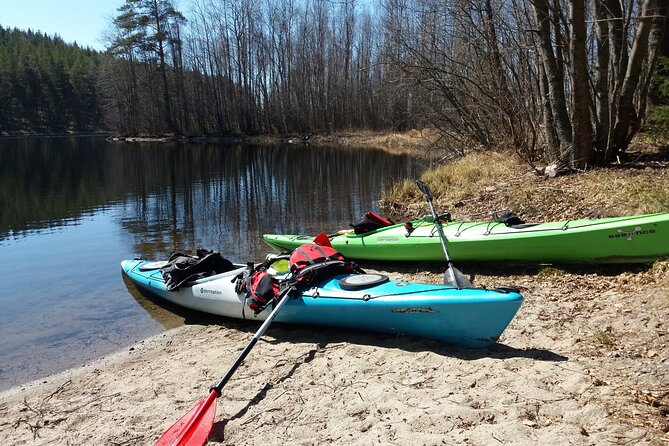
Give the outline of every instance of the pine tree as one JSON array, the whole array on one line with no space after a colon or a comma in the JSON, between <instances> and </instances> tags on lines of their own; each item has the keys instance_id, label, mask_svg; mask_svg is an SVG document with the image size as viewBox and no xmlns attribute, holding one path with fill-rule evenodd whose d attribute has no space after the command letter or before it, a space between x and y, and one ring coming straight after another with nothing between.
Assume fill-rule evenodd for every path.
<instances>
[{"instance_id":1,"label":"pine tree","mask_svg":"<svg viewBox=\"0 0 669 446\"><path fill-rule=\"evenodd\" d=\"M132 61L136 52L142 57L142 62L150 64L156 61L162 84L162 117L167 131L172 132L177 131L172 112L170 84L168 78L167 51L173 44L172 40L179 39L170 33L171 27L177 27L186 21L185 16L177 11L169 0L127 0L118 10L120 14L114 19L114 23L119 33L111 48L112 53L124 55Z\"/></svg>"}]
</instances>

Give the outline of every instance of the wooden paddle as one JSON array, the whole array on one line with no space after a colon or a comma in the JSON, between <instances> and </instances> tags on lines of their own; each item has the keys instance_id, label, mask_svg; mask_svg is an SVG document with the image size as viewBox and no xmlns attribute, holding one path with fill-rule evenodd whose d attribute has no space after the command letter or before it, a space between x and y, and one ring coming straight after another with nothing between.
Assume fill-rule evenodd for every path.
<instances>
[{"instance_id":1,"label":"wooden paddle","mask_svg":"<svg viewBox=\"0 0 669 446\"><path fill-rule=\"evenodd\" d=\"M214 422L216 409L216 400L221 396L223 388L267 329L284 304L288 301L288 296L294 286L290 285L278 295L278 303L248 344L216 386L212 387L208 396L202 400L164 432L157 442L156 446L200 446L205 444Z\"/></svg>"},{"instance_id":2,"label":"wooden paddle","mask_svg":"<svg viewBox=\"0 0 669 446\"><path fill-rule=\"evenodd\" d=\"M440 222L433 205L431 192L427 184L420 180L416 180L416 185L426 198L435 224L438 232L447 263L447 269L444 275L444 284L447 285L459 288L467 288L472 286L471 281L461 272L456 268L453 265L449 255L446 243L446 239Z\"/></svg>"}]
</instances>

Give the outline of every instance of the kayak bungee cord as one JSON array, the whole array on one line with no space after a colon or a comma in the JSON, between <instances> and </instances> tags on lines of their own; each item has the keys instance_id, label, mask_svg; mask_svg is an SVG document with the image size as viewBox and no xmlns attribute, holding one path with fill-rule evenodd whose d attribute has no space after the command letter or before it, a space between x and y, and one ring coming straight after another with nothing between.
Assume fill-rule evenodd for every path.
<instances>
[{"instance_id":1,"label":"kayak bungee cord","mask_svg":"<svg viewBox=\"0 0 669 446\"><path fill-rule=\"evenodd\" d=\"M360 300L367 301L379 298L386 297L401 296L431 292L443 291L457 289L455 286L449 286L447 287L442 287L438 288L403 292L374 295L366 294L361 297L330 296L326 295L322 295L317 291L311 295L302 293L306 297L310 297L314 299L329 299L352 300ZM480 288L468 288L471 289L486 290L488 289L479 287ZM491 291L495 290L487 290Z\"/></svg>"}]
</instances>

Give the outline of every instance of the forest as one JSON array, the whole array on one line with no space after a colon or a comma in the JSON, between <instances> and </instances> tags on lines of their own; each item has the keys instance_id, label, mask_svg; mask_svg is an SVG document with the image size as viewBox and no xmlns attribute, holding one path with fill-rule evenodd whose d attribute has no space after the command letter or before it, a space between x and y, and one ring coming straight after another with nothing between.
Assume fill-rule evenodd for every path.
<instances>
[{"instance_id":1,"label":"forest","mask_svg":"<svg viewBox=\"0 0 669 446\"><path fill-rule=\"evenodd\" d=\"M35 32L6 29L0 26L0 135L25 132L54 133L69 131L91 131L103 128L102 98L99 88L99 72L102 55L94 51L65 43L61 38L48 36Z\"/></svg>"},{"instance_id":2,"label":"forest","mask_svg":"<svg viewBox=\"0 0 669 446\"><path fill-rule=\"evenodd\" d=\"M660 125L666 121L666 58L669 54L669 34L666 29L667 2L656 0L594 0L575 2L560 0L344 0L340 1L318 0L196 0L180 11L171 0L127 0L115 14L105 53L66 44L59 38L19 30L0 29L0 133L109 130L125 135L304 135L356 130L396 131L432 128L441 136L436 144L458 153L466 147L482 148L511 147L530 163L539 159L577 168L614 161L651 117Z\"/></svg>"}]
</instances>

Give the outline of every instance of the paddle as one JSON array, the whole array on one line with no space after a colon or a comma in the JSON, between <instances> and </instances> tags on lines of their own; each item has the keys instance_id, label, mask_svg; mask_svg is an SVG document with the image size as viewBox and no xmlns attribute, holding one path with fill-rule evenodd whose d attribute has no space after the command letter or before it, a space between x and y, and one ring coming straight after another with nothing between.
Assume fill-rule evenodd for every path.
<instances>
[{"instance_id":1,"label":"paddle","mask_svg":"<svg viewBox=\"0 0 669 446\"><path fill-rule=\"evenodd\" d=\"M288 295L293 288L292 284L279 294L276 306L255 334L251 340L216 386L212 387L208 396L200 402L178 420L158 439L156 446L200 446L205 444L214 422L216 407L216 399L221 396L222 389L226 384L267 329L284 304L288 301Z\"/></svg>"},{"instance_id":2,"label":"paddle","mask_svg":"<svg viewBox=\"0 0 669 446\"><path fill-rule=\"evenodd\" d=\"M440 222L433 205L431 192L427 185L422 180L417 180L416 184L419 189L424 195L427 201L435 224L438 232L447 263L447 269L444 275L444 285L454 286L458 288L464 288L471 287L472 285L469 279L453 265L449 255L446 243L446 239Z\"/></svg>"}]
</instances>

